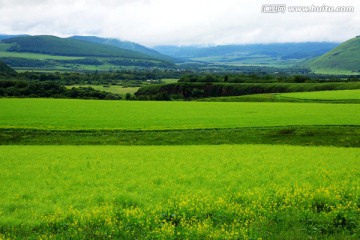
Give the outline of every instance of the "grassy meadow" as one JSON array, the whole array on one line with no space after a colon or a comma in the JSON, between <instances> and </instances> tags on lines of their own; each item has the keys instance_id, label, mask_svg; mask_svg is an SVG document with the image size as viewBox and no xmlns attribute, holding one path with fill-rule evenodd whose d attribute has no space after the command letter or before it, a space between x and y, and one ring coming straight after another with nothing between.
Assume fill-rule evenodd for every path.
<instances>
[{"instance_id":1,"label":"grassy meadow","mask_svg":"<svg viewBox=\"0 0 360 240\"><path fill-rule=\"evenodd\" d=\"M281 126L302 125L360 125L359 115L360 111L360 104L335 104L331 105L302 103L237 103L179 102L103 101L88 100L48 99L0 99L0 106L2 113L0 120L0 127L5 128L61 129L71 129L75 130L84 129L153 130L178 129L232 128L247 127Z\"/></svg>"},{"instance_id":2,"label":"grassy meadow","mask_svg":"<svg viewBox=\"0 0 360 240\"><path fill-rule=\"evenodd\" d=\"M26 99L4 98L0 100L0 195L0 239L256 239L358 239L360 235L360 137L360 105L355 103L271 102L173 102L109 101L56 99ZM340 92L332 96L324 92L293 96L297 98L314 98L342 100L344 96L358 96Z\"/></svg>"},{"instance_id":3,"label":"grassy meadow","mask_svg":"<svg viewBox=\"0 0 360 240\"><path fill-rule=\"evenodd\" d=\"M292 93L280 94L280 96L285 97L298 99L311 100L323 100L332 101L341 100L345 101L350 100L360 100L360 90L336 90L334 91L328 91L308 92L302 92Z\"/></svg>"},{"instance_id":4,"label":"grassy meadow","mask_svg":"<svg viewBox=\"0 0 360 240\"><path fill-rule=\"evenodd\" d=\"M360 103L360 89L355 89L353 90L337 90L325 91L303 92L279 93L253 94L251 95L236 96L232 97L225 97L205 98L197 101L222 102L292 102L323 103Z\"/></svg>"},{"instance_id":5,"label":"grassy meadow","mask_svg":"<svg viewBox=\"0 0 360 240\"><path fill-rule=\"evenodd\" d=\"M146 238L165 239L225 239L288 239L302 239L310 237L341 239L345 236L359 236L359 201L360 193L359 164L360 150L356 148L310 147L259 145L225 145L215 146L203 146L64 146L1 146L1 192L4 197L0 199L0 233L3 238L25 238L30 235L36 238L98 239L109 238L142 239Z\"/></svg>"}]
</instances>

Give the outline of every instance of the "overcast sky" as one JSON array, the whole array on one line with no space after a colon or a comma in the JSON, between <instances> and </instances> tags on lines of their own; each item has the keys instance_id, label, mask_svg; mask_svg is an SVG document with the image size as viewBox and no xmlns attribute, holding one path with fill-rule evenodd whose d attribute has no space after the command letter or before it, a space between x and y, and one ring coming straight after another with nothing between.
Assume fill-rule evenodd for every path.
<instances>
[{"instance_id":1,"label":"overcast sky","mask_svg":"<svg viewBox=\"0 0 360 240\"><path fill-rule=\"evenodd\" d=\"M137 42L148 46L161 45L229 44L287 42L322 41L344 41L360 34L360 0L354 0L310 0L198 0L0 0L0 34L11 34L54 35L64 37L75 35L93 35ZM287 11L283 13L262 13L262 5L269 4L285 4L289 6L320 6L324 5L333 6L354 6L355 10L351 13L291 13Z\"/></svg>"}]
</instances>

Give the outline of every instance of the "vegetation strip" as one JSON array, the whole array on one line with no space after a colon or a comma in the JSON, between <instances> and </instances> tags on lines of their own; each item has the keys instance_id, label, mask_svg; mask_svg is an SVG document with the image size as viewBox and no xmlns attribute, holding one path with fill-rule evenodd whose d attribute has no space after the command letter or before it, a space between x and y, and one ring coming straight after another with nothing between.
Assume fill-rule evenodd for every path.
<instances>
[{"instance_id":1,"label":"vegetation strip","mask_svg":"<svg viewBox=\"0 0 360 240\"><path fill-rule=\"evenodd\" d=\"M122 130L44 130L16 128L4 128L0 129L0 144L3 145L207 145L230 144L277 144L300 145L350 147L360 147L360 126L288 126L284 127L270 127L248 128L220 129L198 129L176 130L154 130L144 131Z\"/></svg>"}]
</instances>

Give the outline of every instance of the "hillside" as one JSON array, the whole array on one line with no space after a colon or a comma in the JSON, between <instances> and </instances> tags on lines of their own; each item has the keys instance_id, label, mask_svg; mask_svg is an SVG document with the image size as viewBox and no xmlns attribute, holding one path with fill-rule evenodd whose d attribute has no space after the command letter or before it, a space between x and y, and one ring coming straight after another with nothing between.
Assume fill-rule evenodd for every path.
<instances>
[{"instance_id":1,"label":"hillside","mask_svg":"<svg viewBox=\"0 0 360 240\"><path fill-rule=\"evenodd\" d=\"M52 55L71 56L83 56L112 57L137 58L142 59L151 59L152 57L139 53L132 51L111 46L68 38L61 38L53 36L26 36L22 37L18 37L9 39L2 40L2 42L13 45L6 51L15 52L26 52L48 54Z\"/></svg>"},{"instance_id":2,"label":"hillside","mask_svg":"<svg viewBox=\"0 0 360 240\"><path fill-rule=\"evenodd\" d=\"M121 41L117 39L109 38L102 38L94 36L73 36L70 38L90 42L98 43L112 46L137 52L150 56L156 59L161 59L167 61L172 61L175 60L171 57L161 54L158 52L154 50L133 42L127 41Z\"/></svg>"},{"instance_id":3,"label":"hillside","mask_svg":"<svg viewBox=\"0 0 360 240\"><path fill-rule=\"evenodd\" d=\"M53 36L24 36L14 38L4 39L0 41L0 60L12 67L17 69L38 70L89 70L117 70L121 68L137 67L146 68L158 67L163 68L173 67L173 63L159 58L130 50L104 44L85 41L69 38L61 38Z\"/></svg>"},{"instance_id":4,"label":"hillside","mask_svg":"<svg viewBox=\"0 0 360 240\"><path fill-rule=\"evenodd\" d=\"M307 64L313 71L321 73L345 72L350 73L355 73L360 74L360 36L358 36L345 42L328 52L312 61Z\"/></svg>"}]
</instances>

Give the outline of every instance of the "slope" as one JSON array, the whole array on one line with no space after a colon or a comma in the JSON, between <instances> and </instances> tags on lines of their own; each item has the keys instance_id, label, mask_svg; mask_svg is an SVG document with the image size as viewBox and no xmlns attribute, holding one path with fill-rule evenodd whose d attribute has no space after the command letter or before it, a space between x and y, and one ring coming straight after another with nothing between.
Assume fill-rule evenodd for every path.
<instances>
[{"instance_id":1,"label":"slope","mask_svg":"<svg viewBox=\"0 0 360 240\"><path fill-rule=\"evenodd\" d=\"M8 65L16 69L27 70L46 70L83 71L90 71L97 70L104 71L124 69L137 67L144 68L168 68L175 65L171 62L141 53L108 45L69 38L61 38L53 36L25 36L0 40L0 59Z\"/></svg>"},{"instance_id":2,"label":"slope","mask_svg":"<svg viewBox=\"0 0 360 240\"><path fill-rule=\"evenodd\" d=\"M71 56L83 56L112 57L138 58L141 59L152 59L152 57L143 54L128 50L116 48L116 47L101 44L88 42L74 39L66 38L61 38L53 36L27 36L1 40L5 43L14 44L7 51L20 52L26 52L48 54L54 55Z\"/></svg>"},{"instance_id":3,"label":"slope","mask_svg":"<svg viewBox=\"0 0 360 240\"><path fill-rule=\"evenodd\" d=\"M345 42L340 45L334 49L330 51L308 63L308 65L314 72L325 73L337 73L335 72L342 73L355 73L360 74L360 36L358 36Z\"/></svg>"}]
</instances>

